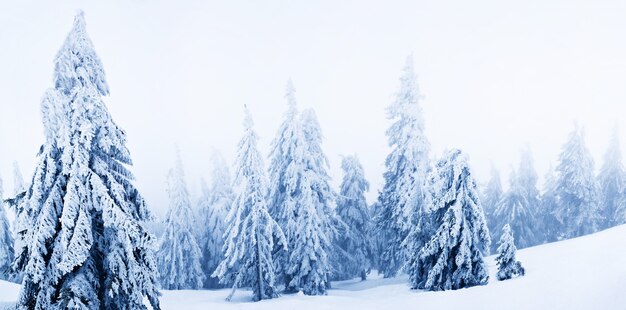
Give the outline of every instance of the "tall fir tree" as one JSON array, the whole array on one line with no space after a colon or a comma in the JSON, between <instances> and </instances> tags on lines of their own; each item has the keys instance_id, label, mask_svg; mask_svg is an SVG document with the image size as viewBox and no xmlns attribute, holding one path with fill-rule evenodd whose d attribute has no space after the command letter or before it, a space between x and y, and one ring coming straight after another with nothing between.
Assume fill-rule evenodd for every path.
<instances>
[{"instance_id":1,"label":"tall fir tree","mask_svg":"<svg viewBox=\"0 0 626 310\"><path fill-rule=\"evenodd\" d=\"M541 239L539 243L552 242L557 241L559 233L560 225L554 214L554 210L556 210L557 203L556 190L556 178L554 169L551 164L544 178L543 192L541 196L541 208L538 214L543 230L541 230L539 236Z\"/></svg>"},{"instance_id":2,"label":"tall fir tree","mask_svg":"<svg viewBox=\"0 0 626 310\"><path fill-rule=\"evenodd\" d=\"M534 162L531 149L527 144L522 150L521 153L519 168L517 174L519 181L519 185L528 203L528 207L532 212L533 214L538 212L540 201L540 194L537 185L538 177L534 167Z\"/></svg>"},{"instance_id":3,"label":"tall fir tree","mask_svg":"<svg viewBox=\"0 0 626 310\"><path fill-rule=\"evenodd\" d=\"M490 233L493 240L499 239L503 232L502 229L505 225L510 225L517 238L518 245L522 248L528 247L536 244L537 236L537 220L528 200L528 193L522 183L522 179L513 169L510 175L510 184L509 188L502 198L497 204L493 216L493 225L496 229ZM494 246L491 250L495 251L498 246Z\"/></svg>"},{"instance_id":4,"label":"tall fir tree","mask_svg":"<svg viewBox=\"0 0 626 310\"><path fill-rule=\"evenodd\" d=\"M557 177L555 186L556 208L552 211L559 225L558 240L567 239L592 233L599 229L602 219L599 206L600 200L600 190L594 174L594 162L592 157L585 145L583 129L577 125L570 135L560 154L557 169Z\"/></svg>"},{"instance_id":5,"label":"tall fir tree","mask_svg":"<svg viewBox=\"0 0 626 310\"><path fill-rule=\"evenodd\" d=\"M357 156L353 155L344 157L342 160L343 179L340 186L340 191L337 203L337 213L344 223L346 223L347 230L338 237L338 244L342 251L349 254L347 258L341 261L337 264L338 274L335 278L342 279L347 279L359 276L364 281L372 265L371 260L373 249L373 245L370 235L372 223L368 205L364 194L369 190L369 183L365 178L363 168Z\"/></svg>"},{"instance_id":6,"label":"tall fir tree","mask_svg":"<svg viewBox=\"0 0 626 310\"><path fill-rule=\"evenodd\" d=\"M424 133L424 122L420 105L421 95L415 76L412 57L408 57L400 81L400 88L393 103L387 108L388 118L394 122L386 132L391 152L385 161L384 185L378 199L381 206L380 211L375 217L376 226L379 234L387 243L381 254L379 262L380 272L386 277L394 277L406 261L406 254L401 245L412 227L418 227L416 222L421 218L425 203L427 174L429 167L429 151L430 147Z\"/></svg>"},{"instance_id":7,"label":"tall fir tree","mask_svg":"<svg viewBox=\"0 0 626 310\"><path fill-rule=\"evenodd\" d=\"M529 145L526 145L521 151L520 161L518 171L519 185L526 200L528 209L532 218L528 219L533 222L527 224L534 226L533 232L534 232L533 236L524 236L532 238L527 240L530 243L526 244L524 242L518 242L518 246L522 248L539 244L543 241L540 232L544 230L543 223L539 215L542 211L541 208L541 195L537 186L538 176L534 166L534 162L532 152ZM496 227L499 231L501 227Z\"/></svg>"},{"instance_id":8,"label":"tall fir tree","mask_svg":"<svg viewBox=\"0 0 626 310\"><path fill-rule=\"evenodd\" d=\"M287 264L286 275L290 280L286 288L287 291L301 291L307 295L323 295L330 286L330 276L333 270L331 263L331 256L333 249L333 241L337 235L339 230L345 228L345 223L335 215L335 195L330 185L330 177L327 171L328 167L328 161L321 148L322 134L316 116L312 110L305 110L302 114L301 120L303 135L306 142L300 165L302 169L299 173L299 184L296 185L293 197L296 206L286 226L291 235L288 235L288 242L290 249Z\"/></svg>"},{"instance_id":9,"label":"tall fir tree","mask_svg":"<svg viewBox=\"0 0 626 310\"><path fill-rule=\"evenodd\" d=\"M74 25L55 60L54 88L47 92L42 104L46 141L40 150L38 164L31 183L17 210L16 270L24 271L23 285L17 305L17 309L146 309L144 298L148 299L153 309L159 309L156 268L153 251L153 239L141 222L151 219L150 213L133 182L134 178L129 168L132 163L126 144L126 133L114 123L102 99L109 91L102 65L86 32L83 15L81 11L75 18Z\"/></svg>"},{"instance_id":10,"label":"tall fir tree","mask_svg":"<svg viewBox=\"0 0 626 310\"><path fill-rule=\"evenodd\" d=\"M165 228L157 258L162 288L171 290L186 289L196 289L202 286L205 277L200 264L201 256L201 251L194 234L193 230L195 223L189 195L184 177L184 170L178 149L175 167L169 171L167 179L169 202L170 206L166 216Z\"/></svg>"},{"instance_id":11,"label":"tall fir tree","mask_svg":"<svg viewBox=\"0 0 626 310\"><path fill-rule=\"evenodd\" d=\"M604 218L603 224L600 228L606 228L621 224L626 223L626 171L623 167L617 126L613 130L611 139L607 150L604 157L604 162L602 167L598 176L598 183L600 187L601 195L600 211Z\"/></svg>"},{"instance_id":12,"label":"tall fir tree","mask_svg":"<svg viewBox=\"0 0 626 310\"><path fill-rule=\"evenodd\" d=\"M496 276L499 281L510 279L514 277L522 276L525 274L525 270L516 258L516 254L517 248L516 249L513 233L509 225L505 224L501 230L502 232L500 239L498 243L496 262L498 269Z\"/></svg>"},{"instance_id":13,"label":"tall fir tree","mask_svg":"<svg viewBox=\"0 0 626 310\"><path fill-rule=\"evenodd\" d=\"M497 205L500 201L504 195L502 187L500 173L492 163L490 174L490 178L488 182L484 188L482 194L482 201L487 222L489 229L491 233L496 231L494 215ZM493 233L492 236L492 240L494 236Z\"/></svg>"},{"instance_id":14,"label":"tall fir tree","mask_svg":"<svg viewBox=\"0 0 626 310\"><path fill-rule=\"evenodd\" d=\"M372 252L370 256L370 260L372 265L372 269L380 270L380 260L381 254L384 250L387 244L383 234L375 228L375 215L381 213L381 206L378 200L375 200L369 207L369 213L372 217L371 221L371 225L370 236L372 244Z\"/></svg>"},{"instance_id":15,"label":"tall fir tree","mask_svg":"<svg viewBox=\"0 0 626 310\"><path fill-rule=\"evenodd\" d=\"M312 183L314 194L317 198L317 207L321 213L321 218L324 225L324 232L330 238L335 238L338 233L339 229L346 229L346 225L336 213L336 206L337 194L333 189L330 183L331 179L329 172L330 166L329 161L322 148L323 136L315 111L312 109L307 109L302 112L301 117L301 122L305 141L304 164L312 173L315 177Z\"/></svg>"},{"instance_id":16,"label":"tall fir tree","mask_svg":"<svg viewBox=\"0 0 626 310\"><path fill-rule=\"evenodd\" d=\"M199 211L202 221L202 225L198 225L200 229L200 243L202 251L202 267L206 276L204 283L204 288L217 288L222 287L218 278L211 276L219 264L224 259L222 250L224 243L225 220L234 198L229 169L219 152L214 151L212 157L213 162L211 188L210 189L203 181L202 186L202 194L199 204Z\"/></svg>"},{"instance_id":17,"label":"tall fir tree","mask_svg":"<svg viewBox=\"0 0 626 310\"><path fill-rule=\"evenodd\" d=\"M488 251L490 239L476 184L469 167L467 156L458 150L452 150L439 160L430 178L432 186L432 199L427 209L428 215L432 220L433 230L432 236L419 251L415 253L417 262L410 270L410 284L413 289L424 289L434 291L456 289L486 284L488 280L488 270L483 258L484 253Z\"/></svg>"},{"instance_id":18,"label":"tall fir tree","mask_svg":"<svg viewBox=\"0 0 626 310\"><path fill-rule=\"evenodd\" d=\"M299 180L302 176L304 169L303 155L305 151L305 145L304 136L297 107L295 95L295 89L290 79L287 83L285 98L288 107L277 134L272 143L270 155L269 177L270 181L269 192L269 211L271 215L278 223L284 233L290 248L297 232L293 229L293 220L296 211ZM284 282L286 288L290 287L291 278L286 271L290 255L280 242L274 242L276 249L275 264L280 281Z\"/></svg>"},{"instance_id":19,"label":"tall fir tree","mask_svg":"<svg viewBox=\"0 0 626 310\"><path fill-rule=\"evenodd\" d=\"M490 178L488 182L485 186L482 194L483 200L482 198L484 209L486 214L491 214L495 209L497 204L503 195L503 190L501 182L501 178L500 173L496 167L492 163L490 173Z\"/></svg>"},{"instance_id":20,"label":"tall fir tree","mask_svg":"<svg viewBox=\"0 0 626 310\"><path fill-rule=\"evenodd\" d=\"M277 290L275 286L276 279L274 261L272 255L273 243L275 239L282 244L284 249L287 249L286 239L281 229L270 215L267 209L267 201L268 183L264 170L262 157L257 148L258 137L253 129L253 122L247 108L244 123L244 134L239 143L235 175L236 197L227 217L226 240L223 250L225 258L219 265L213 275L219 277L222 283L233 283L233 290L228 297L229 301L237 287L250 287L253 292L253 301L278 297Z\"/></svg>"},{"instance_id":21,"label":"tall fir tree","mask_svg":"<svg viewBox=\"0 0 626 310\"><path fill-rule=\"evenodd\" d=\"M13 245L14 243L9 224L6 214L4 201L3 190L3 185L1 177L0 180L0 279L5 280L12 280L13 276L12 277L11 267L14 257L14 249Z\"/></svg>"}]
</instances>

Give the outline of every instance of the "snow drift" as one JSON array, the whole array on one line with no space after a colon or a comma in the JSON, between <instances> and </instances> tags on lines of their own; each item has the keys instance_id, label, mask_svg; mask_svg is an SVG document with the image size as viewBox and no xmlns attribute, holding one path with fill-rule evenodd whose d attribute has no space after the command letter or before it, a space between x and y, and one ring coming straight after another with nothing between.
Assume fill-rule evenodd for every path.
<instances>
[{"instance_id":1,"label":"snow drift","mask_svg":"<svg viewBox=\"0 0 626 310\"><path fill-rule=\"evenodd\" d=\"M406 275L391 279L374 278L363 282L357 279L335 283L328 296L283 295L279 298L255 303L251 302L251 292L239 290L231 302L223 301L230 291L226 289L213 291L163 291L161 302L163 309L316 309L406 309L410 308L431 309L452 309L461 307L465 309L552 309L624 309L626 302L624 291L626 287L626 224L594 234L565 241L542 245L518 251L518 258L524 265L527 272L525 277L500 282L495 280L496 267L492 256L487 259L491 275L488 285L453 291L435 292L413 291L409 289ZM0 282L0 309L17 299L19 286L6 282Z\"/></svg>"}]
</instances>

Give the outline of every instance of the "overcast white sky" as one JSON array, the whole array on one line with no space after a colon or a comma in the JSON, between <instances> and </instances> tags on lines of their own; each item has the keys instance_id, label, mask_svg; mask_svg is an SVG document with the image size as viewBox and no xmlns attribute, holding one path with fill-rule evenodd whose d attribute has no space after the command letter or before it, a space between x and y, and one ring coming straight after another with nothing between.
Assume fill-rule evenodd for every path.
<instances>
[{"instance_id":1,"label":"overcast white sky","mask_svg":"<svg viewBox=\"0 0 626 310\"><path fill-rule=\"evenodd\" d=\"M191 190L197 193L200 176L210 176L210 150L217 147L231 163L241 131L242 107L246 103L252 111L265 155L285 111L284 90L287 78L293 78L300 108L314 107L325 135L324 147L331 162L334 182L340 181L340 154L358 153L372 186L370 201L381 186L387 148L385 107L391 102L406 55L413 54L422 92L427 134L436 157L446 148L458 147L469 153L475 173L482 182L488 177L490 160L506 175L511 164L517 165L520 147L529 142L541 177L556 158L576 119L586 126L586 139L599 167L613 123L622 123L621 135L626 137L625 112L626 91L626 1L250 1L115 1L0 1L0 172L8 192L12 189L12 162L17 159L26 177L31 175L37 150L43 139L39 106L44 90L51 86L52 61L71 26L77 9L85 10L88 30L105 67L112 96L104 99L117 123L127 131L137 182L152 207L161 215L167 206L164 175L174 162L176 142L180 147Z\"/></svg>"}]
</instances>

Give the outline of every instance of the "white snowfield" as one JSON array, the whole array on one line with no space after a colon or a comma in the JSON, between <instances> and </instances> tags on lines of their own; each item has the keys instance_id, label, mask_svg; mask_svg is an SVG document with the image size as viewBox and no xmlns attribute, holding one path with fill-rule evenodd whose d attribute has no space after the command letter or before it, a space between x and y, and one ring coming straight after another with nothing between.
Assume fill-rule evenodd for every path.
<instances>
[{"instance_id":1,"label":"white snowfield","mask_svg":"<svg viewBox=\"0 0 626 310\"><path fill-rule=\"evenodd\" d=\"M239 290L231 302L224 301L230 290L204 291L162 291L161 304L163 309L182 309L186 310L203 309L294 309L298 310L313 309L317 310L330 309L382 309L386 310L405 309L496 309L626 309L626 224L594 234L570 240L519 250L518 257L526 269L526 277L500 282L495 280L496 267L492 256L488 258L491 275L489 285L454 291L434 292L411 291L406 282L406 276L390 279L374 278L363 282L359 280L336 282L327 296L284 295L277 299L255 302L250 302L251 295L249 291ZM0 309L16 300L20 286L0 281Z\"/></svg>"}]
</instances>

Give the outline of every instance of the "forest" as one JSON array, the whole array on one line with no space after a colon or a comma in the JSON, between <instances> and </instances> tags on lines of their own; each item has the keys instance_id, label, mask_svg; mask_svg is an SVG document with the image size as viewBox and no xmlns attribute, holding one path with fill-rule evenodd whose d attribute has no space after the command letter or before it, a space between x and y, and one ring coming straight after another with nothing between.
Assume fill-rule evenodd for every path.
<instances>
[{"instance_id":1,"label":"forest","mask_svg":"<svg viewBox=\"0 0 626 310\"><path fill-rule=\"evenodd\" d=\"M498 170L493 167L490 179L483 183L474 176L468 153L454 147L435 159L425 129L426 123L421 106L422 97L411 55L400 72L397 89L386 110L389 127L385 132L390 150L384 163L384 183L374 203L369 204L365 196L372 189L357 154L342 156L340 187L334 188L329 172L330 164L323 147L324 137L315 109L300 109L294 81L288 79L284 96L284 114L271 143L269 155L261 153L252 110L241 106L241 130L233 166L217 152L212 155L213 171L197 199L190 194L180 151L166 178L169 211L163 219L157 218L135 184L132 156L127 146L127 133L114 120L105 103L110 91L103 65L88 34L84 14L79 12L52 65L53 79L49 89L44 90L40 105L45 140L41 142L32 176L23 177L16 163L14 193L0 193L5 205L0 210L0 278L21 285L16 309L160 309L161 290L230 290L226 300L231 300L238 288L249 293L250 303L292 294L327 295L334 281L367 280L374 273L390 279L406 273L408 286L415 291L446 291L486 285L491 280L486 256L496 255L498 282L532 273L516 256L516 250L588 235L626 223L626 172L622 163L618 130L614 130L598 173L585 141L584 125L576 123L564 141L555 167L548 170L542 189L538 185L538 176L530 146L521 151L519 164L511 170L505 191ZM7 210L16 213L12 224L7 217Z\"/></svg>"}]
</instances>

